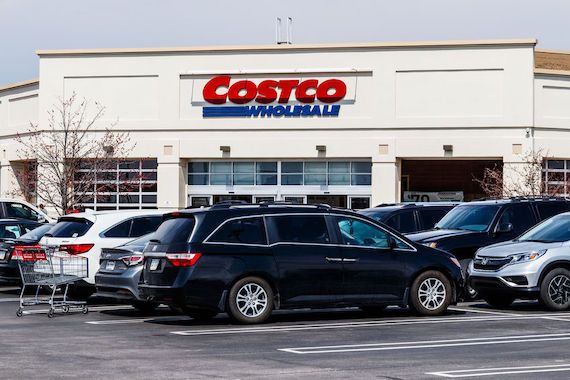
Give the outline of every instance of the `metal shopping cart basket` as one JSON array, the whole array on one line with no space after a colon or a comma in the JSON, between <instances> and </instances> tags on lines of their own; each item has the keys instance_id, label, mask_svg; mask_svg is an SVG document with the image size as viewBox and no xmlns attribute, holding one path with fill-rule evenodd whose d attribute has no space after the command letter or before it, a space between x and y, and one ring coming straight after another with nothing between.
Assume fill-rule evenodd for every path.
<instances>
[{"instance_id":1,"label":"metal shopping cart basket","mask_svg":"<svg viewBox=\"0 0 570 380\"><path fill-rule=\"evenodd\" d=\"M52 318L57 310L67 313L74 309L81 310L83 314L88 314L87 302L71 301L66 298L69 286L84 278L88 277L88 262L86 257L76 256L57 251L53 248L44 248L37 245L13 252L13 257L17 259L23 284L20 296L20 304L16 315L21 318L25 307L45 304L50 306L47 316ZM26 295L26 288L35 287L35 295ZM40 292L46 288L50 290L48 296ZM62 295L55 295L58 289L62 291Z\"/></svg>"}]
</instances>

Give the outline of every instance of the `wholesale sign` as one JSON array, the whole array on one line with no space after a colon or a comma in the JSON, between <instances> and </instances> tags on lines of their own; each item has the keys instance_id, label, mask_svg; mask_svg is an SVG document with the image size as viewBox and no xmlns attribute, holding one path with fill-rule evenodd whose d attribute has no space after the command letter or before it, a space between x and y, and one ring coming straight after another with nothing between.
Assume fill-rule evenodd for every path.
<instances>
[{"instance_id":1,"label":"wholesale sign","mask_svg":"<svg viewBox=\"0 0 570 380\"><path fill-rule=\"evenodd\" d=\"M341 105L337 104L344 99L347 93L347 85L343 80L334 78L320 79L269 79L263 80L258 83L245 79L234 81L230 75L221 75L212 78L206 82L201 93L205 103L203 107L203 118L218 117L334 117L339 115Z\"/></svg>"}]
</instances>

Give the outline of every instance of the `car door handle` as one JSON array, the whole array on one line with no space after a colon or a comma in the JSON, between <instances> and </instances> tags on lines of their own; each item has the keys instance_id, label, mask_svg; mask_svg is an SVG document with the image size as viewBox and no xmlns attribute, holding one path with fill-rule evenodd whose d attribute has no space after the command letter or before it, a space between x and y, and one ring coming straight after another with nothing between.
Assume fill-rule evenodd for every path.
<instances>
[{"instance_id":1,"label":"car door handle","mask_svg":"<svg viewBox=\"0 0 570 380\"><path fill-rule=\"evenodd\" d=\"M342 258L330 257L325 257L326 261L331 262L342 262L343 260Z\"/></svg>"},{"instance_id":2,"label":"car door handle","mask_svg":"<svg viewBox=\"0 0 570 380\"><path fill-rule=\"evenodd\" d=\"M348 263L358 262L359 260L360 259L350 258L345 258L344 257L343 262L350 262Z\"/></svg>"}]
</instances>

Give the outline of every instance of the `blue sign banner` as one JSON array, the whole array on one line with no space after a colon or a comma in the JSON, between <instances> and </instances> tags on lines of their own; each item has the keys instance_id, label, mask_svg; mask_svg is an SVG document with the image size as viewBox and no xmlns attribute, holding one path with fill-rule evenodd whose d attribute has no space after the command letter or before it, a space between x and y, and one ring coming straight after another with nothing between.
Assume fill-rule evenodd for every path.
<instances>
[{"instance_id":1,"label":"blue sign banner","mask_svg":"<svg viewBox=\"0 0 570 380\"><path fill-rule=\"evenodd\" d=\"M246 118L253 117L338 117L341 105L289 105L285 106L281 105L271 106L221 106L203 107L203 118L235 117Z\"/></svg>"}]
</instances>

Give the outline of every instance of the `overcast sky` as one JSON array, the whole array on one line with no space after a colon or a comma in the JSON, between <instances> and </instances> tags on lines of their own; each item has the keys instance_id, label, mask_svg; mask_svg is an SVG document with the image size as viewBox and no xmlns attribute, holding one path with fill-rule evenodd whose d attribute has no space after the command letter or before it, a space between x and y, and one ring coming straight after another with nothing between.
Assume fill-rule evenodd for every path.
<instances>
[{"instance_id":1,"label":"overcast sky","mask_svg":"<svg viewBox=\"0 0 570 380\"><path fill-rule=\"evenodd\" d=\"M152 47L275 43L275 18L291 16L294 20L293 43L368 41L394 41L460 39L538 38L540 47L545 48L570 50L570 1L565 0L363 0L138 0L0 0L0 85L38 77L38 60L34 50L58 48L133 47Z\"/></svg>"}]
</instances>

